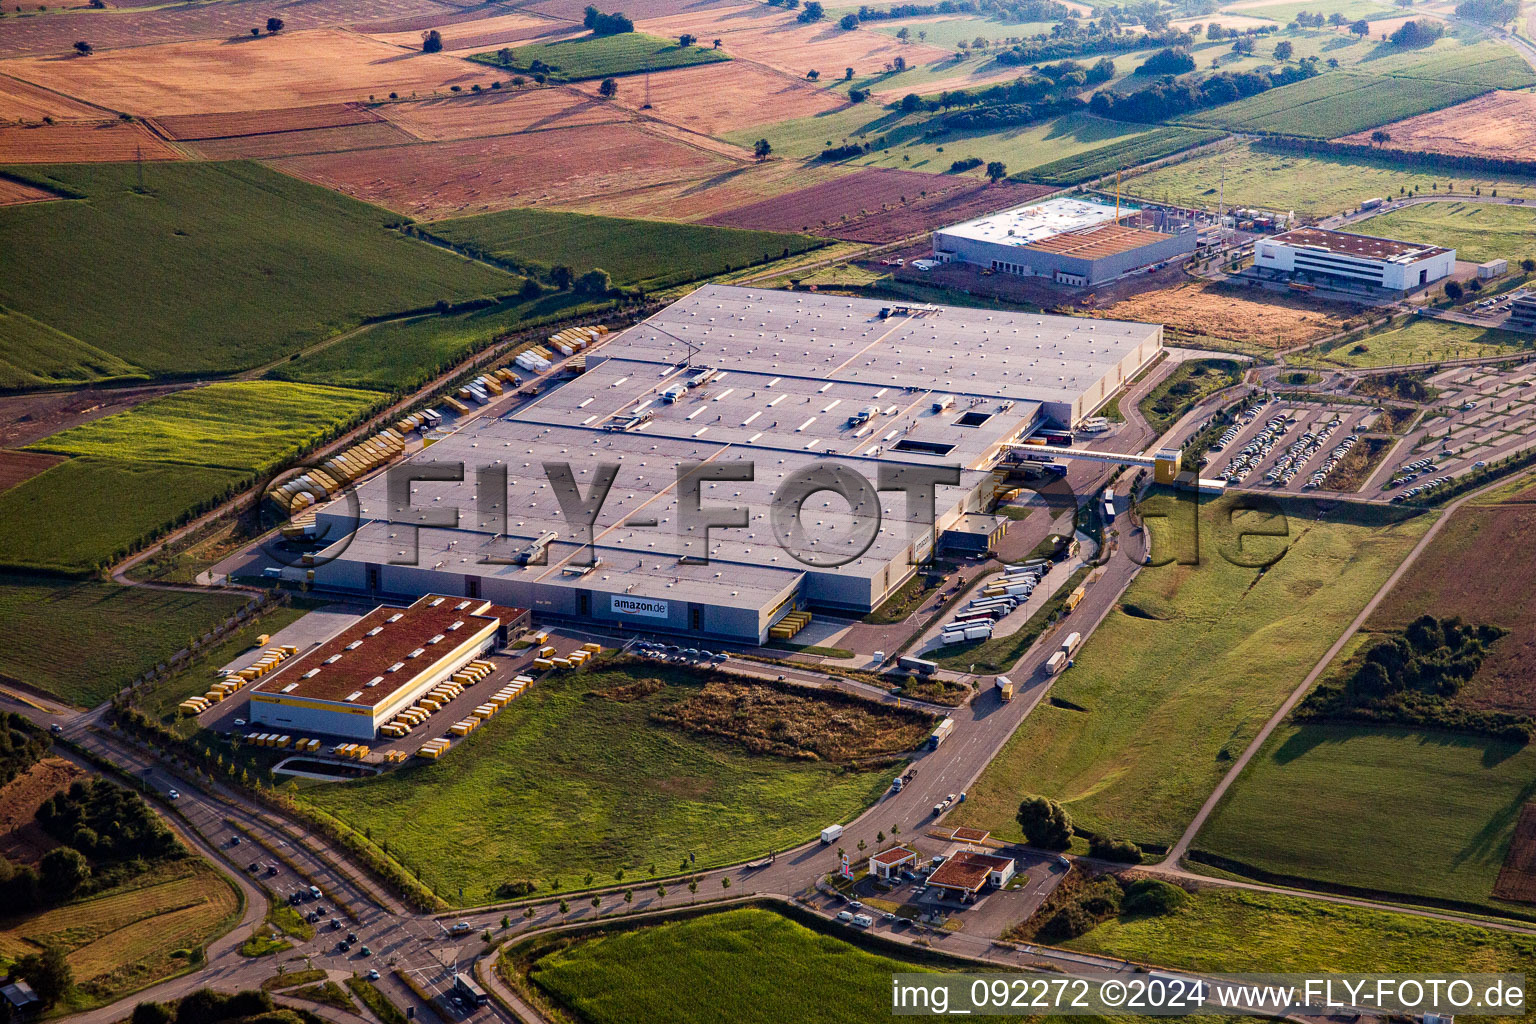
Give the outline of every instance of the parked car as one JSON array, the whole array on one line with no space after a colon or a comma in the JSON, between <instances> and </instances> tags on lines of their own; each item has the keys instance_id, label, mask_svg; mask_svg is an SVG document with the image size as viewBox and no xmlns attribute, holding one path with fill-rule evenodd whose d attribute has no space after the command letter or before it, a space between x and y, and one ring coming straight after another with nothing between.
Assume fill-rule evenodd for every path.
<instances>
[{"instance_id":1,"label":"parked car","mask_svg":"<svg viewBox=\"0 0 1536 1024\"><path fill-rule=\"evenodd\" d=\"M364 976L366 980L375 981L380 978L379 972L375 969L370 969Z\"/></svg>"},{"instance_id":2,"label":"parked car","mask_svg":"<svg viewBox=\"0 0 1536 1024\"><path fill-rule=\"evenodd\" d=\"M839 922L844 923L848 923L852 921L854 915L849 911L845 910L837 914L835 919Z\"/></svg>"}]
</instances>

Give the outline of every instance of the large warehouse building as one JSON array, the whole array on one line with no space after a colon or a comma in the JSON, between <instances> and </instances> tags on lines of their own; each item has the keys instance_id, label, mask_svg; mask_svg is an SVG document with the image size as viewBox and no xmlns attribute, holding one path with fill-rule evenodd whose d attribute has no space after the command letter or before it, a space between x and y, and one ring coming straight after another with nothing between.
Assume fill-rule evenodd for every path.
<instances>
[{"instance_id":1,"label":"large warehouse building","mask_svg":"<svg viewBox=\"0 0 1536 1024\"><path fill-rule=\"evenodd\" d=\"M1193 225L1172 225L1162 213L1153 214L1151 227L1124 223L1147 220L1136 207L1111 205L1087 199L1056 198L999 212L937 230L933 238L934 258L943 262L963 262L1014 275L1052 278L1059 283L1083 286L1100 284L1152 264L1180 258L1194 251L1198 231Z\"/></svg>"},{"instance_id":2,"label":"large warehouse building","mask_svg":"<svg viewBox=\"0 0 1536 1024\"><path fill-rule=\"evenodd\" d=\"M1255 240L1254 269L1262 275L1353 286L1363 285L1395 292L1410 291L1449 276L1454 268L1455 250L1436 246L1312 228L1302 228Z\"/></svg>"},{"instance_id":3,"label":"large warehouse building","mask_svg":"<svg viewBox=\"0 0 1536 1024\"><path fill-rule=\"evenodd\" d=\"M812 293L707 285L587 353L586 371L505 415L473 418L404 465L464 464L462 480L414 480L408 509L391 512L385 478L359 487L355 523L341 501L318 512L318 524L345 538L316 558L316 585L381 596L451 593L534 610L534 615L618 623L757 643L789 612L809 608L865 614L909 578L945 531L990 502L994 470L1012 442L1045 425L1072 426L1105 403L1162 349L1161 325L938 306L888 307L877 301ZM880 475L906 467L950 467L959 483L936 485L931 528L901 490L874 491ZM801 472L845 473L854 501L822 489L804 501L799 518L774 516L774 499ZM589 531L579 510L606 465L615 475ZM735 525L709 531L688 518L691 509L742 508ZM679 497L679 466L693 481L706 472L728 471L742 478L697 484L698 499ZM565 464L575 489L554 487ZM476 492L490 486L489 507L477 508Z\"/></svg>"},{"instance_id":4,"label":"large warehouse building","mask_svg":"<svg viewBox=\"0 0 1536 1024\"><path fill-rule=\"evenodd\" d=\"M489 601L427 593L406 608L379 606L256 684L250 692L249 717L252 723L292 732L305 732L356 739L372 739L379 727L472 660L508 638L512 632L528 624L527 610L493 606Z\"/></svg>"}]
</instances>

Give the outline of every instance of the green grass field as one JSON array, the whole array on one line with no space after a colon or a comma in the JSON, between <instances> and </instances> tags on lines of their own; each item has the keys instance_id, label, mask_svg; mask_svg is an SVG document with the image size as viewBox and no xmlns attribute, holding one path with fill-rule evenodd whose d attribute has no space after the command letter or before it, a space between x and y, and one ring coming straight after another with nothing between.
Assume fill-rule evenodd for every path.
<instances>
[{"instance_id":1,"label":"green grass field","mask_svg":"<svg viewBox=\"0 0 1536 1024\"><path fill-rule=\"evenodd\" d=\"M1123 140L1036 166L1015 175L1023 180L1060 185L1068 185L1113 173L1118 169L1131 167L1222 138L1224 133L1177 127L1160 127L1148 132L1128 137Z\"/></svg>"},{"instance_id":2,"label":"green grass field","mask_svg":"<svg viewBox=\"0 0 1536 1024\"><path fill-rule=\"evenodd\" d=\"M636 1024L661 1021L678 1024L866 1024L891 1018L891 975L945 969L869 952L837 936L817 932L770 909L741 908L580 939L548 951L536 950L527 975L535 986L567 1008L584 1024ZM1130 1015L1113 1017L991 1016L999 1022L1042 1024L1151 1024L1151 1019ZM504 958L499 968L505 973L522 970L523 964ZM1222 1018L1189 1016L1190 1024L1213 1024Z\"/></svg>"},{"instance_id":3,"label":"green grass field","mask_svg":"<svg viewBox=\"0 0 1536 1024\"><path fill-rule=\"evenodd\" d=\"M1183 120L1192 125L1243 131L1260 131L1319 138L1334 138L1458 103L1487 90L1479 86L1420 79L1331 72L1190 115Z\"/></svg>"},{"instance_id":4,"label":"green grass field","mask_svg":"<svg viewBox=\"0 0 1536 1024\"><path fill-rule=\"evenodd\" d=\"M0 494L0 521L7 525L0 533L0 566L72 574L84 573L124 556L196 509L232 493L251 478L250 472L221 468L81 457L61 463Z\"/></svg>"},{"instance_id":5,"label":"green grass field","mask_svg":"<svg viewBox=\"0 0 1536 1024\"><path fill-rule=\"evenodd\" d=\"M528 209L516 209L436 222L427 227L434 236L472 252L480 252L507 265L538 270L565 264L578 274L597 267L608 271L617 286L638 286L649 289L682 283L756 262L763 262L826 245L825 239L785 232L757 231Z\"/></svg>"},{"instance_id":6,"label":"green grass field","mask_svg":"<svg viewBox=\"0 0 1536 1024\"><path fill-rule=\"evenodd\" d=\"M78 340L22 314L0 308L0 388L48 387L97 381L115 381L147 378L146 374L127 361Z\"/></svg>"},{"instance_id":7,"label":"green grass field","mask_svg":"<svg viewBox=\"0 0 1536 1024\"><path fill-rule=\"evenodd\" d=\"M247 600L239 595L161 591L92 582L65 583L9 574L0 578L0 633L8 638L0 648L0 674L50 693L73 704L89 708L105 700L124 685L242 607Z\"/></svg>"},{"instance_id":8,"label":"green grass field","mask_svg":"<svg viewBox=\"0 0 1536 1024\"><path fill-rule=\"evenodd\" d=\"M412 389L510 331L529 328L548 320L590 312L594 314L613 305L609 300L594 301L565 291L528 302L514 299L465 313L428 316L376 324L271 370L270 377L400 393Z\"/></svg>"},{"instance_id":9,"label":"green grass field","mask_svg":"<svg viewBox=\"0 0 1536 1024\"><path fill-rule=\"evenodd\" d=\"M146 164L144 194L136 191L137 172L131 163L10 168L7 172L85 197L77 200L0 207L0 253L10 255L0 279L0 303L147 373L187 376L259 366L377 315L516 290L518 279L386 229L403 218L251 163L184 163ZM11 366L47 368L48 375L85 375L96 356L83 351L72 368L59 366L58 338L43 341L12 331L0 336L0 361Z\"/></svg>"},{"instance_id":10,"label":"green grass field","mask_svg":"<svg viewBox=\"0 0 1536 1024\"><path fill-rule=\"evenodd\" d=\"M1417 190L1428 193L1433 185L1443 191L1452 180L1460 190L1481 187L1485 195L1496 189L1499 195L1536 199L1536 179L1424 172L1361 160L1268 152L1245 143L1217 152L1205 154L1124 181L1123 194L1154 198L1175 204L1216 209L1223 182L1227 206L1240 205L1320 217L1356 208L1362 200L1373 197L1393 197Z\"/></svg>"},{"instance_id":11,"label":"green grass field","mask_svg":"<svg viewBox=\"0 0 1536 1024\"><path fill-rule=\"evenodd\" d=\"M1513 268L1521 259L1536 258L1536 210L1468 200L1414 205L1365 220L1343 228L1347 232L1402 239L1432 239L1435 244L1456 249L1458 259L1479 263L1498 258L1507 259Z\"/></svg>"},{"instance_id":12,"label":"green grass field","mask_svg":"<svg viewBox=\"0 0 1536 1024\"><path fill-rule=\"evenodd\" d=\"M1069 948L1186 970L1222 972L1319 972L1401 973L1509 971L1530 974L1536 967L1536 939L1477 927L1274 894L1215 888L1198 893L1173 913L1155 917L1110 920L1069 944Z\"/></svg>"},{"instance_id":13,"label":"green grass field","mask_svg":"<svg viewBox=\"0 0 1536 1024\"><path fill-rule=\"evenodd\" d=\"M185 390L147 401L129 410L75 427L32 445L32 449L72 455L255 470L265 470L319 442L336 429L355 421L383 402L385 395L375 392L278 381L240 381Z\"/></svg>"},{"instance_id":14,"label":"green grass field","mask_svg":"<svg viewBox=\"0 0 1536 1024\"><path fill-rule=\"evenodd\" d=\"M1325 349L1313 349L1286 357L1290 364L1324 367L1373 367L1421 363L1447 359L1500 355L1531 346L1531 338L1525 335L1424 318L1416 318L1395 329L1344 340Z\"/></svg>"},{"instance_id":15,"label":"green grass field","mask_svg":"<svg viewBox=\"0 0 1536 1024\"><path fill-rule=\"evenodd\" d=\"M1536 84L1536 74L1529 63L1509 46L1491 41L1475 41L1465 44L1441 41L1424 50L1396 51L1394 47L1380 46L1356 65L1358 70L1371 74L1424 79L1501 89L1517 89Z\"/></svg>"},{"instance_id":16,"label":"green grass field","mask_svg":"<svg viewBox=\"0 0 1536 1024\"><path fill-rule=\"evenodd\" d=\"M536 878L540 891L583 888L589 871L600 884L621 869L638 884L655 864L659 874L671 874L692 851L700 868L744 860L803 842L828 823L847 819L884 792L890 771L842 771L829 764L744 754L735 744L708 741L650 722L650 712L693 693L694 684L665 668L646 666L546 676L438 762L415 764L378 778L303 790L298 798L374 835L453 903L487 903L502 882ZM594 693L638 678L663 678L670 684L658 692L626 703Z\"/></svg>"},{"instance_id":17,"label":"green grass field","mask_svg":"<svg viewBox=\"0 0 1536 1024\"><path fill-rule=\"evenodd\" d=\"M1302 11L1327 15L1337 12L1352 20L1389 17L1402 13L1388 3L1383 3L1376 0L1324 0L1320 3L1289 2L1283 1L1275 3L1252 7L1245 6L1237 9L1227 8L1226 13L1273 20L1282 25L1287 25Z\"/></svg>"},{"instance_id":18,"label":"green grass field","mask_svg":"<svg viewBox=\"0 0 1536 1024\"><path fill-rule=\"evenodd\" d=\"M1453 901L1500 909L1491 892L1522 805L1536 796L1536 752L1527 747L1464 735L1352 726L1310 725L1279 728L1231 789L1195 841L1194 847L1271 873L1410 896Z\"/></svg>"},{"instance_id":19,"label":"green grass field","mask_svg":"<svg viewBox=\"0 0 1536 1024\"><path fill-rule=\"evenodd\" d=\"M978 780L957 813L960 822L990 829L1001 838L1019 838L1014 816L1021 794L1035 792L1059 799L1075 819L1098 833L1164 845L1177 837L1238 754L1381 584L1429 523L1428 516L1411 519L1370 510L1352 521L1342 511L1316 522L1307 505L1295 506L1283 525L1254 513L1228 519L1235 498L1225 497L1202 506L1199 566L1172 564L1144 569L1051 691L1080 710L1045 703L1036 708ZM1145 510L1180 518L1149 520L1159 561L1189 548L1191 515L1162 494L1151 499ZM1271 558L1284 545L1285 554L1266 571L1234 565L1221 552L1251 563ZM1234 534L1270 531L1285 525L1289 541L1259 535L1239 542Z\"/></svg>"},{"instance_id":20,"label":"green grass field","mask_svg":"<svg viewBox=\"0 0 1536 1024\"><path fill-rule=\"evenodd\" d=\"M534 61L541 61L552 69L549 74L558 80L573 81L690 66L728 60L728 54L705 45L680 46L676 39L665 39L637 32L613 35L589 35L575 39L510 48L509 59L503 60L500 51L476 54L473 60L516 71L531 72Z\"/></svg>"}]
</instances>

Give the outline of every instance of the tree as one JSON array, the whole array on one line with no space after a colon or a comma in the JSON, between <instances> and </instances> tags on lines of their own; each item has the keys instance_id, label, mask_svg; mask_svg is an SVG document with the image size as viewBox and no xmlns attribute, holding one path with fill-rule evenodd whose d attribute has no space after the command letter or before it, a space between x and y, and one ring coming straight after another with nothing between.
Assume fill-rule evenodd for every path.
<instances>
[{"instance_id":1,"label":"tree","mask_svg":"<svg viewBox=\"0 0 1536 1024\"><path fill-rule=\"evenodd\" d=\"M813 69L807 72L806 77L808 80L815 81L819 80L820 75L819 71Z\"/></svg>"},{"instance_id":2,"label":"tree","mask_svg":"<svg viewBox=\"0 0 1536 1024\"><path fill-rule=\"evenodd\" d=\"M690 47L696 43L697 37L691 34L685 33L679 36L679 45L683 47Z\"/></svg>"},{"instance_id":3,"label":"tree","mask_svg":"<svg viewBox=\"0 0 1536 1024\"><path fill-rule=\"evenodd\" d=\"M1370 141L1377 146L1381 146L1391 141L1391 134L1382 129L1376 129L1371 132Z\"/></svg>"},{"instance_id":4,"label":"tree","mask_svg":"<svg viewBox=\"0 0 1536 1024\"><path fill-rule=\"evenodd\" d=\"M854 68L846 66L843 81L851 81L854 76Z\"/></svg>"},{"instance_id":5,"label":"tree","mask_svg":"<svg viewBox=\"0 0 1536 1024\"><path fill-rule=\"evenodd\" d=\"M618 84L614 78L609 77L602 80L599 87L599 94L605 98L611 98L616 95L618 88Z\"/></svg>"},{"instance_id":6,"label":"tree","mask_svg":"<svg viewBox=\"0 0 1536 1024\"><path fill-rule=\"evenodd\" d=\"M91 868L85 857L77 850L66 845L51 850L40 859L40 880L48 895L57 898L73 896L90 876Z\"/></svg>"},{"instance_id":7,"label":"tree","mask_svg":"<svg viewBox=\"0 0 1536 1024\"><path fill-rule=\"evenodd\" d=\"M713 40L713 49L717 50L721 48L723 40L718 38Z\"/></svg>"},{"instance_id":8,"label":"tree","mask_svg":"<svg viewBox=\"0 0 1536 1024\"><path fill-rule=\"evenodd\" d=\"M83 56L88 56L94 53L94 48L92 44L87 41L81 40L73 44L73 48L78 55Z\"/></svg>"},{"instance_id":9,"label":"tree","mask_svg":"<svg viewBox=\"0 0 1536 1024\"><path fill-rule=\"evenodd\" d=\"M560 290L569 290L574 280L574 273L570 267L562 265L557 265L551 268L549 275L551 282Z\"/></svg>"},{"instance_id":10,"label":"tree","mask_svg":"<svg viewBox=\"0 0 1536 1024\"><path fill-rule=\"evenodd\" d=\"M595 268L579 276L574 283L575 292L597 296L603 296L609 294L613 288L611 278L608 272L600 268Z\"/></svg>"},{"instance_id":11,"label":"tree","mask_svg":"<svg viewBox=\"0 0 1536 1024\"><path fill-rule=\"evenodd\" d=\"M444 45L439 30L433 29L422 33L422 52L427 53L436 53L441 51ZM506 59L510 60L511 55L509 50Z\"/></svg>"},{"instance_id":12,"label":"tree","mask_svg":"<svg viewBox=\"0 0 1536 1024\"><path fill-rule=\"evenodd\" d=\"M1363 19L1353 22L1349 27L1350 32L1364 39L1369 34L1370 30L1369 23Z\"/></svg>"},{"instance_id":13,"label":"tree","mask_svg":"<svg viewBox=\"0 0 1536 1024\"><path fill-rule=\"evenodd\" d=\"M803 8L796 18L798 22L807 24L822 20L825 16L824 8L818 0L806 0Z\"/></svg>"},{"instance_id":14,"label":"tree","mask_svg":"<svg viewBox=\"0 0 1536 1024\"><path fill-rule=\"evenodd\" d=\"M559 903L558 909L562 916L567 916L569 912L569 903L563 899Z\"/></svg>"},{"instance_id":15,"label":"tree","mask_svg":"<svg viewBox=\"0 0 1536 1024\"><path fill-rule=\"evenodd\" d=\"M250 30L253 37L259 37L261 31L260 27L254 27Z\"/></svg>"},{"instance_id":16,"label":"tree","mask_svg":"<svg viewBox=\"0 0 1536 1024\"><path fill-rule=\"evenodd\" d=\"M1523 272L1528 273L1536 272L1536 260L1528 257L1520 260L1519 265Z\"/></svg>"},{"instance_id":17,"label":"tree","mask_svg":"<svg viewBox=\"0 0 1536 1024\"><path fill-rule=\"evenodd\" d=\"M524 281L520 289L519 294L522 299L526 301L531 301L540 297L543 293L543 289L537 280L532 277L527 277Z\"/></svg>"},{"instance_id":18,"label":"tree","mask_svg":"<svg viewBox=\"0 0 1536 1024\"><path fill-rule=\"evenodd\" d=\"M917 110L922 102L921 98L918 94L912 93L908 93L901 100L901 109L905 112L912 112Z\"/></svg>"},{"instance_id":19,"label":"tree","mask_svg":"<svg viewBox=\"0 0 1536 1024\"><path fill-rule=\"evenodd\" d=\"M756 141L753 147L754 155L758 162L766 160L772 151L771 145L765 137Z\"/></svg>"},{"instance_id":20,"label":"tree","mask_svg":"<svg viewBox=\"0 0 1536 1024\"><path fill-rule=\"evenodd\" d=\"M146 1001L135 1006L130 1016L130 1024L170 1024L174 1019L172 1008L163 1003L152 1001Z\"/></svg>"},{"instance_id":21,"label":"tree","mask_svg":"<svg viewBox=\"0 0 1536 1024\"><path fill-rule=\"evenodd\" d=\"M1348 20L1342 13L1336 11L1329 15L1328 20L1328 24L1332 26L1337 27L1347 24Z\"/></svg>"},{"instance_id":22,"label":"tree","mask_svg":"<svg viewBox=\"0 0 1536 1024\"><path fill-rule=\"evenodd\" d=\"M601 907L601 895L594 895L591 899L591 904L595 910Z\"/></svg>"},{"instance_id":23,"label":"tree","mask_svg":"<svg viewBox=\"0 0 1536 1024\"><path fill-rule=\"evenodd\" d=\"M72 973L62 949L55 945L47 945L41 953L23 955L14 962L11 973L27 982L45 1007L52 1007L67 993L73 983Z\"/></svg>"},{"instance_id":24,"label":"tree","mask_svg":"<svg viewBox=\"0 0 1536 1024\"><path fill-rule=\"evenodd\" d=\"M632 904L634 898L633 889L626 889L623 895L624 900L626 904Z\"/></svg>"},{"instance_id":25,"label":"tree","mask_svg":"<svg viewBox=\"0 0 1536 1024\"><path fill-rule=\"evenodd\" d=\"M1278 61L1285 61L1290 59L1294 52L1293 44L1288 40L1277 43L1273 52L1273 58Z\"/></svg>"},{"instance_id":26,"label":"tree","mask_svg":"<svg viewBox=\"0 0 1536 1024\"><path fill-rule=\"evenodd\" d=\"M991 182L996 183L1003 179L1007 173L1007 169L1005 163L1001 161L992 161L987 164L985 171L988 178Z\"/></svg>"},{"instance_id":27,"label":"tree","mask_svg":"<svg viewBox=\"0 0 1536 1024\"><path fill-rule=\"evenodd\" d=\"M907 67L907 60L902 56L898 55L893 58L892 64L895 71L899 72L904 71Z\"/></svg>"},{"instance_id":28,"label":"tree","mask_svg":"<svg viewBox=\"0 0 1536 1024\"><path fill-rule=\"evenodd\" d=\"M853 13L847 13L839 21L839 26L844 30L850 31L857 28L859 23L857 15Z\"/></svg>"},{"instance_id":29,"label":"tree","mask_svg":"<svg viewBox=\"0 0 1536 1024\"><path fill-rule=\"evenodd\" d=\"M904 26L896 33L896 37L902 42L905 43L909 41L910 37L910 29Z\"/></svg>"},{"instance_id":30,"label":"tree","mask_svg":"<svg viewBox=\"0 0 1536 1024\"><path fill-rule=\"evenodd\" d=\"M280 31L284 28L284 23L283 19L273 16L266 19L266 31L270 34L274 34Z\"/></svg>"},{"instance_id":31,"label":"tree","mask_svg":"<svg viewBox=\"0 0 1536 1024\"><path fill-rule=\"evenodd\" d=\"M611 35L631 32L635 29L632 20L621 13L607 14L601 12L595 7L590 5L585 8L583 24L596 35Z\"/></svg>"},{"instance_id":32,"label":"tree","mask_svg":"<svg viewBox=\"0 0 1536 1024\"><path fill-rule=\"evenodd\" d=\"M1051 850L1065 850L1070 844L1073 830L1070 818L1056 801L1040 796L1028 796L1019 805L1016 818L1027 841L1032 845Z\"/></svg>"},{"instance_id":33,"label":"tree","mask_svg":"<svg viewBox=\"0 0 1536 1024\"><path fill-rule=\"evenodd\" d=\"M1454 302L1459 302L1463 297L1464 291L1461 285L1455 281L1448 281L1444 287L1445 296Z\"/></svg>"}]
</instances>

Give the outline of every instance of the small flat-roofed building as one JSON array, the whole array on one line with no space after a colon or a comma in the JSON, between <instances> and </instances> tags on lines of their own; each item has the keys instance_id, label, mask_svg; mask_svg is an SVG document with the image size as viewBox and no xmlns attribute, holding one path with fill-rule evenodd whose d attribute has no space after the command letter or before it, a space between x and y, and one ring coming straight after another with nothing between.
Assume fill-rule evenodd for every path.
<instances>
[{"instance_id":1,"label":"small flat-roofed building","mask_svg":"<svg viewBox=\"0 0 1536 1024\"><path fill-rule=\"evenodd\" d=\"M1509 316L1507 326L1530 329L1536 329L1536 294L1520 294L1511 299Z\"/></svg>"},{"instance_id":2,"label":"small flat-roofed building","mask_svg":"<svg viewBox=\"0 0 1536 1024\"><path fill-rule=\"evenodd\" d=\"M967 851L962 851L951 856L930 875L927 881L928 885L959 895L977 895L988 883L999 888L1006 885L1016 874L1016 863L1012 858Z\"/></svg>"},{"instance_id":3,"label":"small flat-roofed building","mask_svg":"<svg viewBox=\"0 0 1536 1024\"><path fill-rule=\"evenodd\" d=\"M284 730L358 739L373 739L379 727L470 662L528 624L528 611L496 606L489 601L427 594L406 608L379 606L258 682L250 691L249 717L252 723Z\"/></svg>"},{"instance_id":4,"label":"small flat-roofed building","mask_svg":"<svg viewBox=\"0 0 1536 1024\"><path fill-rule=\"evenodd\" d=\"M916 863L918 853L905 847L898 846L872 855L869 859L869 874L878 878L889 879L897 876L901 870Z\"/></svg>"},{"instance_id":5,"label":"small flat-roofed building","mask_svg":"<svg viewBox=\"0 0 1536 1024\"><path fill-rule=\"evenodd\" d=\"M42 1003L28 983L18 978L0 986L0 995L9 1005L9 1012L18 1018L31 1016L41 1011Z\"/></svg>"},{"instance_id":6,"label":"small flat-roofed building","mask_svg":"<svg viewBox=\"0 0 1536 1024\"><path fill-rule=\"evenodd\" d=\"M1411 291L1449 276L1454 268L1455 250L1432 245L1312 228L1302 228L1255 240L1254 270L1269 276L1327 283L1370 287L1397 292Z\"/></svg>"},{"instance_id":7,"label":"small flat-roofed building","mask_svg":"<svg viewBox=\"0 0 1536 1024\"><path fill-rule=\"evenodd\" d=\"M1009 522L1008 518L982 513L969 513L962 516L946 530L940 539L941 550L961 555L983 555L993 553L1005 534Z\"/></svg>"},{"instance_id":8,"label":"small flat-roofed building","mask_svg":"<svg viewBox=\"0 0 1536 1024\"><path fill-rule=\"evenodd\" d=\"M934 257L943 262L966 262L1001 273L1052 279L1060 283L1080 286L1095 285L1152 264L1177 258L1194 251L1198 231L1192 226L1169 226L1161 213L1156 215L1161 226L1155 229L1120 223L1127 218L1144 219L1140 209L1126 205L1117 206L1084 198L1056 198L993 213L934 231Z\"/></svg>"},{"instance_id":9,"label":"small flat-roofed building","mask_svg":"<svg viewBox=\"0 0 1536 1024\"><path fill-rule=\"evenodd\" d=\"M951 837L953 841L967 843L975 845L985 843L990 837L990 831L963 826L954 829Z\"/></svg>"}]
</instances>

